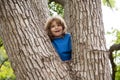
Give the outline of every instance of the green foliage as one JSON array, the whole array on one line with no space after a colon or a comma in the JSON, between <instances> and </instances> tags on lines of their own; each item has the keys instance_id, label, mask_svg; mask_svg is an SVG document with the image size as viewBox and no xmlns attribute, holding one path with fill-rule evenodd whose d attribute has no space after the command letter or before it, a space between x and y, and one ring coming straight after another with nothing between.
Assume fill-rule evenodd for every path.
<instances>
[{"instance_id":1,"label":"green foliage","mask_svg":"<svg viewBox=\"0 0 120 80\"><path fill-rule=\"evenodd\" d=\"M15 80L15 76L12 69L10 65L10 62L8 60L8 55L7 57L6 52L3 46L1 47L0 48L0 80Z\"/></svg>"},{"instance_id":2,"label":"green foliage","mask_svg":"<svg viewBox=\"0 0 120 80\"><path fill-rule=\"evenodd\" d=\"M115 80L120 80L120 65L118 65L117 68L116 76Z\"/></svg>"},{"instance_id":3,"label":"green foliage","mask_svg":"<svg viewBox=\"0 0 120 80\"><path fill-rule=\"evenodd\" d=\"M116 29L114 29L110 32L108 32L106 33L116 37L117 38L113 40L114 43L119 44L120 42L120 30Z\"/></svg>"},{"instance_id":4,"label":"green foliage","mask_svg":"<svg viewBox=\"0 0 120 80\"><path fill-rule=\"evenodd\" d=\"M14 76L13 71L10 65L10 62L8 61L7 60L1 68L0 73L0 80L15 80L15 74Z\"/></svg>"},{"instance_id":5,"label":"green foliage","mask_svg":"<svg viewBox=\"0 0 120 80\"><path fill-rule=\"evenodd\" d=\"M114 56L114 61L117 67L116 66L116 71L115 80L120 80L120 51L114 51L113 58ZM116 44L120 44L120 30L116 29L112 29L112 30L113 31L109 32L106 33L116 37L113 41L115 45Z\"/></svg>"},{"instance_id":6,"label":"green foliage","mask_svg":"<svg viewBox=\"0 0 120 80\"><path fill-rule=\"evenodd\" d=\"M117 37L116 42L116 43L120 43L120 30L116 30L116 39Z\"/></svg>"},{"instance_id":7,"label":"green foliage","mask_svg":"<svg viewBox=\"0 0 120 80\"><path fill-rule=\"evenodd\" d=\"M114 61L117 66L120 65L120 51L114 51L113 54Z\"/></svg>"},{"instance_id":8,"label":"green foliage","mask_svg":"<svg viewBox=\"0 0 120 80\"><path fill-rule=\"evenodd\" d=\"M115 0L102 0L103 4L112 8L116 7L115 6Z\"/></svg>"},{"instance_id":9,"label":"green foliage","mask_svg":"<svg viewBox=\"0 0 120 80\"><path fill-rule=\"evenodd\" d=\"M49 6L48 4L50 10L50 14L53 15L54 13L55 12L63 17L64 15L64 10L62 6L62 5L59 4L54 2L50 2Z\"/></svg>"},{"instance_id":10,"label":"green foliage","mask_svg":"<svg viewBox=\"0 0 120 80\"><path fill-rule=\"evenodd\" d=\"M1 65L3 61L7 58L8 58L5 51L4 47L2 47L4 46L0 47L0 63Z\"/></svg>"}]
</instances>

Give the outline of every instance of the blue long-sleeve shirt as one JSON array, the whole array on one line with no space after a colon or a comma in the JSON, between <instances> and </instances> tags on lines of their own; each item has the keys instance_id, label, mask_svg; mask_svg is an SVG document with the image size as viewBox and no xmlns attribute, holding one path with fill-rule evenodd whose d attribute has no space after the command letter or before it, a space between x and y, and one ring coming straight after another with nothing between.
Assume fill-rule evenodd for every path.
<instances>
[{"instance_id":1,"label":"blue long-sleeve shirt","mask_svg":"<svg viewBox=\"0 0 120 80\"><path fill-rule=\"evenodd\" d=\"M71 35L68 33L67 33L63 36L65 37L54 38L52 42L53 45L56 50L56 51L60 57L62 61L72 60L71 59L72 46L71 43Z\"/></svg>"}]
</instances>

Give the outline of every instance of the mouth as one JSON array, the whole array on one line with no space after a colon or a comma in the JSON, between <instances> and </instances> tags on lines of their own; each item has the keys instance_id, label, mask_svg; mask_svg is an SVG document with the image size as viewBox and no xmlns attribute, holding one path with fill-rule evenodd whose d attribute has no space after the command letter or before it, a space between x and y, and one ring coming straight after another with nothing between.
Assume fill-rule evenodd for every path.
<instances>
[{"instance_id":1,"label":"mouth","mask_svg":"<svg viewBox=\"0 0 120 80\"><path fill-rule=\"evenodd\" d=\"M58 31L53 31L57 33L58 32L60 32L60 30L56 30Z\"/></svg>"}]
</instances>

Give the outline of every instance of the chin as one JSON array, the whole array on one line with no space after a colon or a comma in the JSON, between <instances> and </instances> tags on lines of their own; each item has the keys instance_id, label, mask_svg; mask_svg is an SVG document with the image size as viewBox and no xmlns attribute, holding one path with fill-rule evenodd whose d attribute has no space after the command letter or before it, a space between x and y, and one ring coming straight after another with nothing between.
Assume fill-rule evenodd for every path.
<instances>
[{"instance_id":1,"label":"chin","mask_svg":"<svg viewBox=\"0 0 120 80\"><path fill-rule=\"evenodd\" d=\"M55 37L61 37L61 35L55 35Z\"/></svg>"}]
</instances>

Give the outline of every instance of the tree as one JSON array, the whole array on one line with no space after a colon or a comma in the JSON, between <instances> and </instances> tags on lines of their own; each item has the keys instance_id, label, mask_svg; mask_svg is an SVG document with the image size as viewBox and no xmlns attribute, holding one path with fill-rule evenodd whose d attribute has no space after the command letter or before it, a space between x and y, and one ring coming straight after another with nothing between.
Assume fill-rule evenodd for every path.
<instances>
[{"instance_id":1,"label":"tree","mask_svg":"<svg viewBox=\"0 0 120 80\"><path fill-rule=\"evenodd\" d=\"M45 32L43 27L49 12L48 11L47 0L0 0L0 25L1 23L0 30L0 36L1 36L10 60L12 62L12 66L15 72L17 80L111 80L110 74L110 70L108 62L108 56L109 54L107 50L106 50L104 34L104 30L102 21L101 4L101 0L94 0L96 1L88 0L53 0L64 6L65 18L66 21L69 27L70 28L68 28L72 35L73 41L73 56L71 64L71 70L73 71L69 71L70 66L69 66L65 63L61 62L57 54L53 48L48 37Z\"/></svg>"},{"instance_id":2,"label":"tree","mask_svg":"<svg viewBox=\"0 0 120 80\"><path fill-rule=\"evenodd\" d=\"M89 80L87 79L94 80L109 80L111 79L109 67L108 58L109 53L105 46L104 29L102 19L101 1L95 1L87 0L89 1L83 0L72 0L64 2L64 3L60 0L53 0L57 2L58 2L64 6L65 18L68 24L69 28L68 30L72 33L73 43L73 58L72 67L73 73L75 73L74 79L77 80L81 79L82 80Z\"/></svg>"},{"instance_id":3,"label":"tree","mask_svg":"<svg viewBox=\"0 0 120 80\"><path fill-rule=\"evenodd\" d=\"M59 80L63 79L70 80L69 78L68 71L66 67L66 64L61 62L59 58L56 54L50 43L50 41L47 35L46 35L43 27L46 19L47 19L48 15L48 13L47 0L21 0L0 0L0 25L1 23L0 30L0 36L2 37L4 45L8 55L9 59L10 60L14 71L15 71L16 79L19 80Z\"/></svg>"}]
</instances>

